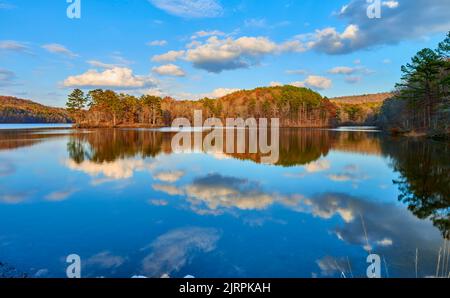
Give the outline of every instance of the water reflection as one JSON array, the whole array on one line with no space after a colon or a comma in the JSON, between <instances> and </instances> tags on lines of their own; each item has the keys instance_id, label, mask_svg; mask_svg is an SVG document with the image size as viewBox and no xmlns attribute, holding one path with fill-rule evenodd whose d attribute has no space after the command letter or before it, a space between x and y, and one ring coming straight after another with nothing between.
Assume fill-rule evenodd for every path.
<instances>
[{"instance_id":1,"label":"water reflection","mask_svg":"<svg viewBox=\"0 0 450 298\"><path fill-rule=\"evenodd\" d=\"M87 131L0 131L0 226L7 227L0 232L0 259L23 266L22 270L36 276L64 276L64 254L79 251L84 261L85 276L111 276L128 277L135 274L159 277L164 274L179 276L190 274L200 277L316 277L365 276L365 258L370 251L383 256L383 276L415 276L415 259L417 251L420 258L419 276L434 275L439 251L444 237L449 239L450 218L449 184L449 145L425 140L395 139L374 132L285 129L280 130L280 159L272 165L261 164L262 154L249 152L228 154L221 150L209 151L200 146L184 153L172 153L171 143L174 133L146 130L118 130L106 129ZM30 258L25 257L31 244L35 249Z\"/></svg>"}]
</instances>

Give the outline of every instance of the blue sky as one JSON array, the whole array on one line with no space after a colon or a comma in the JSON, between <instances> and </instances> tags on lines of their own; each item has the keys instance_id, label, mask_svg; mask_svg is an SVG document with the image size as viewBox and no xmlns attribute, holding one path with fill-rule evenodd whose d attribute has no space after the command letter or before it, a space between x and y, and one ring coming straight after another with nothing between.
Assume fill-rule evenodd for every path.
<instances>
[{"instance_id":1,"label":"blue sky","mask_svg":"<svg viewBox=\"0 0 450 298\"><path fill-rule=\"evenodd\" d=\"M65 0L0 0L0 94L28 98L48 105L63 106L70 90L77 87L87 90L101 87L134 94L154 94L182 99L194 99L206 96L220 96L237 89L249 89L261 86L288 84L309 87L328 97L389 91L400 78L400 66L406 63L414 53L425 47L434 48L450 28L450 2L446 0L393 0L381 1L381 19L367 18L367 4L365 0L339 0L333 1L295 0L115 0L102 1L81 0L81 19L69 19L66 12L68 5Z\"/></svg>"}]
</instances>

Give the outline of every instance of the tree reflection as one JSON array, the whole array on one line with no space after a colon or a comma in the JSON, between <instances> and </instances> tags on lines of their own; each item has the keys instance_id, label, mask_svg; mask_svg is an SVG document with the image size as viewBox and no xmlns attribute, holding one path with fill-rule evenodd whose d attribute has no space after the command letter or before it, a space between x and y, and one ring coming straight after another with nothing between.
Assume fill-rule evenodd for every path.
<instances>
[{"instance_id":1,"label":"tree reflection","mask_svg":"<svg viewBox=\"0 0 450 298\"><path fill-rule=\"evenodd\" d=\"M172 154L171 143L174 133L145 130L98 129L86 134L78 134L71 137L67 147L70 156L73 161L80 163L87 159L97 163L108 162L131 157L155 157L161 153ZM309 164L327 155L333 149L349 152L372 154L377 154L381 153L379 137L365 133L339 133L325 130L297 129L280 129L280 156L276 165L286 167ZM216 152L239 160L250 160L259 164L263 156L260 152L254 153L249 153L248 134L246 134L246 149L244 153L226 153L225 149L227 145L225 140L222 152ZM204 147L194 148L194 136L192 132L191 137L193 146L192 151L206 151ZM203 140L208 133L204 132Z\"/></svg>"},{"instance_id":2,"label":"tree reflection","mask_svg":"<svg viewBox=\"0 0 450 298\"><path fill-rule=\"evenodd\" d=\"M442 233L444 238L450 239L450 145L447 143L442 143L425 140L405 139L400 140L385 142L385 147L393 158L392 163L394 170L400 174L400 178L393 181L400 189L399 201L407 204L410 211L419 218L424 219L430 219L433 223Z\"/></svg>"}]
</instances>

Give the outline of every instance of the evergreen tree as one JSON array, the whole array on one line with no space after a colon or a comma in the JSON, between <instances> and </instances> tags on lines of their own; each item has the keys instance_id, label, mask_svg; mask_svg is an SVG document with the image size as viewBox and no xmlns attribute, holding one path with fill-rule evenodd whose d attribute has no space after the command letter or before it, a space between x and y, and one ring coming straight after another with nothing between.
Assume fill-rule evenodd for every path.
<instances>
[{"instance_id":1,"label":"evergreen tree","mask_svg":"<svg viewBox=\"0 0 450 298\"><path fill-rule=\"evenodd\" d=\"M68 97L67 104L66 102L67 109L75 119L73 119L77 122L81 121L83 109L85 108L87 102L87 98L82 90L78 89L75 89Z\"/></svg>"}]
</instances>

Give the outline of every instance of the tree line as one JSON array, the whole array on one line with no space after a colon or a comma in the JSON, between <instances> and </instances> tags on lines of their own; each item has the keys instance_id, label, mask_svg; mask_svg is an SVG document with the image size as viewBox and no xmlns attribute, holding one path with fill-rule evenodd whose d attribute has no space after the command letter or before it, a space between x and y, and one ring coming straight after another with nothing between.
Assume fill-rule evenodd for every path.
<instances>
[{"instance_id":1,"label":"tree line","mask_svg":"<svg viewBox=\"0 0 450 298\"><path fill-rule=\"evenodd\" d=\"M327 99L310 89L291 86L282 86L278 87L270 87L239 91L218 99L204 98L197 101L179 101L168 97L164 98L150 95L143 95L138 97L109 90L96 89L85 93L79 89L75 89L68 97L67 108L77 125L93 127L141 126L159 127L171 125L173 119L180 117L187 118L192 121L194 110L202 110L204 118L215 117L224 120L228 118L280 118L281 125L287 127L325 127L332 126L336 119L336 107Z\"/></svg>"},{"instance_id":2,"label":"tree line","mask_svg":"<svg viewBox=\"0 0 450 298\"><path fill-rule=\"evenodd\" d=\"M440 43L436 49L425 48L420 51L405 65L401 69L402 73L401 82L396 85L395 97L393 101L387 102L383 109L384 116L388 126L393 129L427 131L437 131L444 134L448 134L450 127L450 35L450 31L444 40Z\"/></svg>"}]
</instances>

